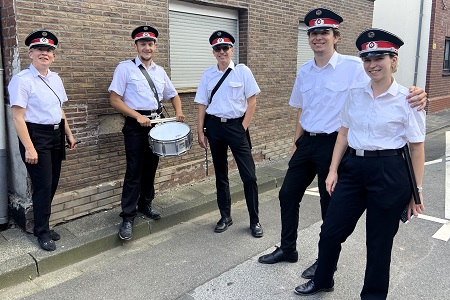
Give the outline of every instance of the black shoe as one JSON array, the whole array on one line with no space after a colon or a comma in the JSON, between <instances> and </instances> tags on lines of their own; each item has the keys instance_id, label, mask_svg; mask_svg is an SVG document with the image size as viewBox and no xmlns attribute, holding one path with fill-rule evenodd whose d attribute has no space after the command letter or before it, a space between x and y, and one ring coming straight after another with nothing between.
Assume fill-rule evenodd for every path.
<instances>
[{"instance_id":1,"label":"black shoe","mask_svg":"<svg viewBox=\"0 0 450 300\"><path fill-rule=\"evenodd\" d=\"M222 218L220 219L215 227L214 232L219 233L226 231L230 225L231 226L233 223L231 217L226 217L228 218Z\"/></svg>"},{"instance_id":2,"label":"black shoe","mask_svg":"<svg viewBox=\"0 0 450 300\"><path fill-rule=\"evenodd\" d=\"M119 230L119 238L123 240L130 240L132 237L132 230L133 222L129 221L123 221L123 222Z\"/></svg>"},{"instance_id":3,"label":"black shoe","mask_svg":"<svg viewBox=\"0 0 450 300\"><path fill-rule=\"evenodd\" d=\"M60 236L56 231L52 230L50 230L50 234L51 238L53 241L57 241L60 240Z\"/></svg>"},{"instance_id":4,"label":"black shoe","mask_svg":"<svg viewBox=\"0 0 450 300\"><path fill-rule=\"evenodd\" d=\"M315 273L317 268L317 264L318 262L316 259L316 262L305 270L301 275L302 278L309 279L313 279ZM335 269L335 273L337 270L337 266Z\"/></svg>"},{"instance_id":5,"label":"black shoe","mask_svg":"<svg viewBox=\"0 0 450 300\"><path fill-rule=\"evenodd\" d=\"M259 238L263 236L263 231L262 227L260 223L254 223L256 224L251 224L250 227L252 236L256 238Z\"/></svg>"},{"instance_id":6,"label":"black shoe","mask_svg":"<svg viewBox=\"0 0 450 300\"><path fill-rule=\"evenodd\" d=\"M157 220L161 218L161 214L155 209L150 205L148 205L143 208L138 208L138 211L142 213L151 219L156 220Z\"/></svg>"},{"instance_id":7,"label":"black shoe","mask_svg":"<svg viewBox=\"0 0 450 300\"><path fill-rule=\"evenodd\" d=\"M318 288L313 281L314 280L309 280L309 281L295 288L294 291L297 295L308 296L306 295L311 295L315 294L319 292L330 292L334 290L334 279L331 287L325 288Z\"/></svg>"},{"instance_id":8,"label":"black shoe","mask_svg":"<svg viewBox=\"0 0 450 300\"><path fill-rule=\"evenodd\" d=\"M272 253L261 256L258 260L260 263L267 264L274 264L276 263L285 261L286 262L294 263L298 261L298 253L296 250L290 253L285 253L281 248L277 247L276 248Z\"/></svg>"},{"instance_id":9,"label":"black shoe","mask_svg":"<svg viewBox=\"0 0 450 300\"><path fill-rule=\"evenodd\" d=\"M43 238L38 238L38 243L40 247L44 250L48 251L52 251L56 250L56 245L52 239L50 238L52 237L41 237Z\"/></svg>"}]
</instances>

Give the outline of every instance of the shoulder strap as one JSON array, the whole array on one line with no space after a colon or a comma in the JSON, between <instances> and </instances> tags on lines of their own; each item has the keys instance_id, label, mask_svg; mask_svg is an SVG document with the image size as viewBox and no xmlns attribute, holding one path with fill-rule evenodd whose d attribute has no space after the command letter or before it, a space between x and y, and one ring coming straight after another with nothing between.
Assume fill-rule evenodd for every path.
<instances>
[{"instance_id":1,"label":"shoulder strap","mask_svg":"<svg viewBox=\"0 0 450 300\"><path fill-rule=\"evenodd\" d=\"M214 95L225 79L231 71L233 69L229 68L228 68L222 76L214 88L211 93L210 100L209 98L208 104L210 104Z\"/></svg>"},{"instance_id":2,"label":"shoulder strap","mask_svg":"<svg viewBox=\"0 0 450 300\"><path fill-rule=\"evenodd\" d=\"M141 63L138 67L148 82L152 91L153 91L154 95L155 98L158 104L158 113L162 112L161 105L156 88L153 82L148 73L142 65ZM135 59L130 60L135 64L136 64Z\"/></svg>"}]
</instances>

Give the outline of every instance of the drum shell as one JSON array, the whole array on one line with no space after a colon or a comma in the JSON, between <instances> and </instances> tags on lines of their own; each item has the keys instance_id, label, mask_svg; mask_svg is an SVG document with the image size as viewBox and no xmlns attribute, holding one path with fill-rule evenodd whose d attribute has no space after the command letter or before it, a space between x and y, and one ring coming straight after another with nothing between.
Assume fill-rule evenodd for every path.
<instances>
[{"instance_id":1,"label":"drum shell","mask_svg":"<svg viewBox=\"0 0 450 300\"><path fill-rule=\"evenodd\" d=\"M186 153L191 149L193 141L193 136L191 131L188 125L184 123L180 122L167 122L160 125L156 126L150 130L149 135L149 144L151 149L153 153L161 157L173 157L182 155ZM163 138L162 136L165 130L169 130L173 137Z\"/></svg>"}]
</instances>

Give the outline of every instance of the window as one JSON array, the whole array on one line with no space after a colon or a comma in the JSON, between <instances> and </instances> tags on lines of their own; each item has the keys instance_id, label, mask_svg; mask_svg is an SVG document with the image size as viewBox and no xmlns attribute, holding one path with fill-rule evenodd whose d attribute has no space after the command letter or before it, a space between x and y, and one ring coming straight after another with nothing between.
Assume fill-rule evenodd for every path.
<instances>
[{"instance_id":1,"label":"window","mask_svg":"<svg viewBox=\"0 0 450 300\"><path fill-rule=\"evenodd\" d=\"M217 8L210 6L205 6L173 0L169 2L169 24L171 81L177 89L186 89L197 88L199 82L202 74L205 69L217 63L215 58L212 53L212 49L209 43L209 37L215 31L221 29L227 31L235 37L235 49L232 59L237 65L238 61L239 44L238 27L238 10Z\"/></svg>"},{"instance_id":2,"label":"window","mask_svg":"<svg viewBox=\"0 0 450 300\"><path fill-rule=\"evenodd\" d=\"M446 72L450 72L450 38L446 38L445 42L444 55L443 70Z\"/></svg>"},{"instance_id":3,"label":"window","mask_svg":"<svg viewBox=\"0 0 450 300\"><path fill-rule=\"evenodd\" d=\"M302 23L299 23L298 32L297 54L297 71L301 66L301 65L310 60L314 57L314 54L309 45L309 42L307 33L307 29L306 25Z\"/></svg>"}]
</instances>

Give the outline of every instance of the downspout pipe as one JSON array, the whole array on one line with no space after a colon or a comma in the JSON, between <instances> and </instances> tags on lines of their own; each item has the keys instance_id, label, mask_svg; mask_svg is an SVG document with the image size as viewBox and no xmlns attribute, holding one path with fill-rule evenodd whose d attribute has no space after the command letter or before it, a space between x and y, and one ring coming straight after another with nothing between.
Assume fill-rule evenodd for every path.
<instances>
[{"instance_id":1,"label":"downspout pipe","mask_svg":"<svg viewBox=\"0 0 450 300\"><path fill-rule=\"evenodd\" d=\"M0 224L8 224L8 199L7 176L7 168L6 133L6 122L4 94L4 71L2 61L2 57L0 53Z\"/></svg>"},{"instance_id":2,"label":"downspout pipe","mask_svg":"<svg viewBox=\"0 0 450 300\"><path fill-rule=\"evenodd\" d=\"M4 83L3 54L3 43L1 42L2 34L1 35L2 29L1 23L0 26L0 89L0 225L7 224L8 222L8 198L7 175L7 162L6 139L6 121L5 108L4 87ZM0 16L1 14L1 6L0 8Z\"/></svg>"},{"instance_id":3,"label":"downspout pipe","mask_svg":"<svg viewBox=\"0 0 450 300\"><path fill-rule=\"evenodd\" d=\"M419 19L418 32L417 42L416 49L416 56L415 63L414 76L413 85L416 86L417 86L417 81L419 64L420 52L421 37L422 29L423 12L424 6L424 0L421 0L420 5Z\"/></svg>"}]
</instances>

